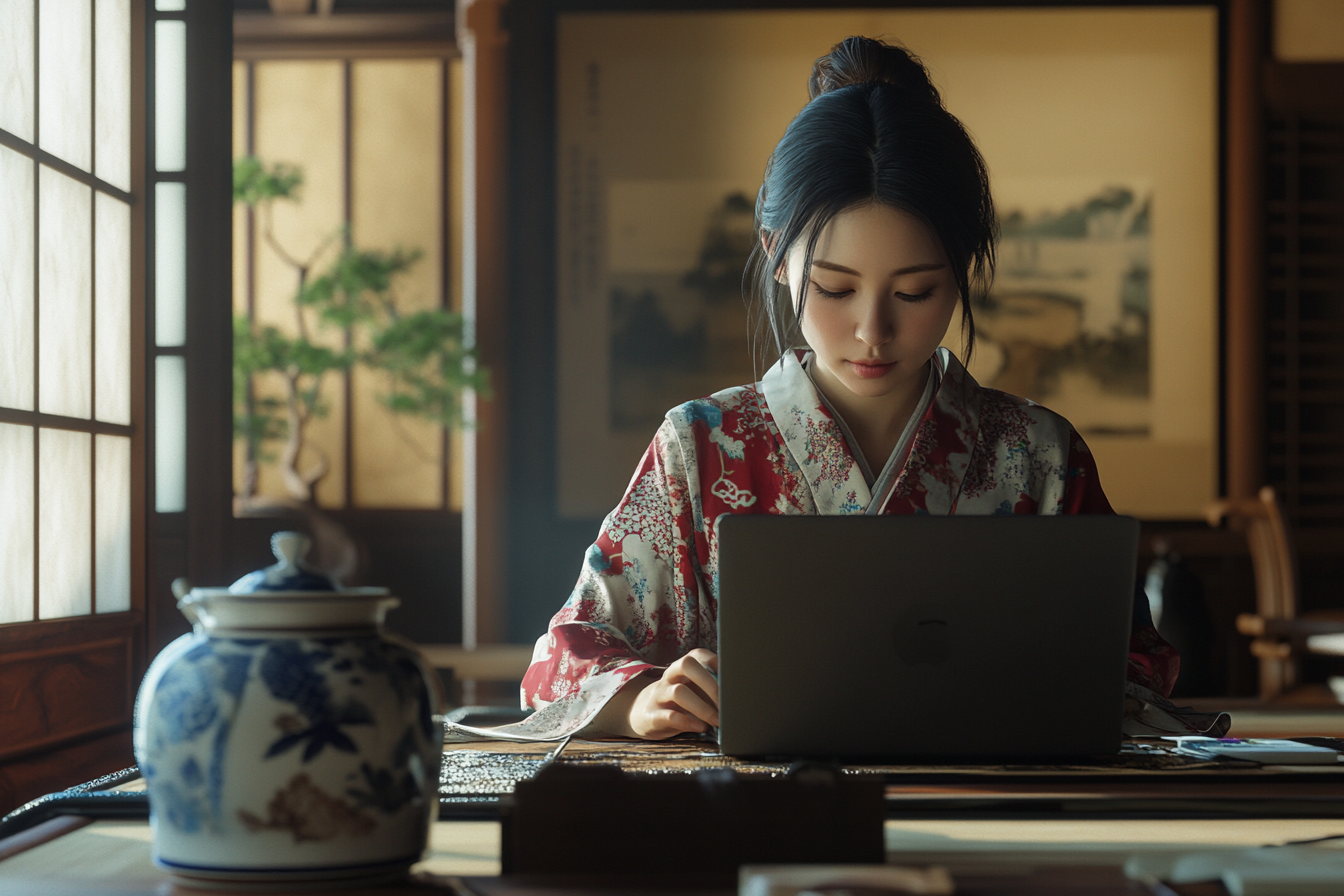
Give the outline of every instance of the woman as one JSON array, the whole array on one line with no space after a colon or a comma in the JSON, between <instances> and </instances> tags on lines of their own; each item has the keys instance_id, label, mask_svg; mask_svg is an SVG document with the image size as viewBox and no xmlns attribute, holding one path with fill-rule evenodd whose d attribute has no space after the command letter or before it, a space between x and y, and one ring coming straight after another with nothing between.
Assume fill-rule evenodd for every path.
<instances>
[{"instance_id":1,"label":"woman","mask_svg":"<svg viewBox=\"0 0 1344 896\"><path fill-rule=\"evenodd\" d=\"M524 701L538 710L516 733L555 738L576 731L654 738L704 731L718 723L716 670L717 566L716 520L724 514L1111 513L1087 446L1063 417L1024 400L978 386L954 356L938 346L957 307L962 308L967 357L974 343L971 290L985 290L992 279L996 228L985 163L959 121L945 110L921 63L902 49L866 38L849 38L816 63L809 85L812 98L789 127L769 161L756 209L761 248L753 259L760 314L782 356L758 383L726 390L669 411L617 508L606 518L574 592L539 641L522 687ZM1153 628L1145 610L1137 614L1130 654L1130 681L1169 694L1180 660ZM1043 645L1024 645L1024 667L1047 679L1054 673Z\"/></svg>"}]
</instances>

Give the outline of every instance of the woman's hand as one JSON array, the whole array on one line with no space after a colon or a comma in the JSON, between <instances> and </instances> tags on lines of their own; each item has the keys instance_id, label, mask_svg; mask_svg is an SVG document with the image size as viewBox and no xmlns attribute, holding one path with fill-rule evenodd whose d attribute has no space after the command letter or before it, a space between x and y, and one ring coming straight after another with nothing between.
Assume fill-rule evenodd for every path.
<instances>
[{"instance_id":1,"label":"woman's hand","mask_svg":"<svg viewBox=\"0 0 1344 896\"><path fill-rule=\"evenodd\" d=\"M719 723L718 706L717 655L708 649L696 648L670 665L655 679L652 672L645 678L632 681L603 708L593 726L608 733L649 739L665 739L683 732L703 732Z\"/></svg>"}]
</instances>

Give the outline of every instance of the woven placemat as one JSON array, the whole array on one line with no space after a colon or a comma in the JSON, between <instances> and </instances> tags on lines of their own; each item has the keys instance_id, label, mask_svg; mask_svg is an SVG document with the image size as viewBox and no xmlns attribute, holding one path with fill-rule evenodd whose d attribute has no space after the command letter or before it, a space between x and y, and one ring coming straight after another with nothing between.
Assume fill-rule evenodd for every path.
<instances>
[{"instance_id":1,"label":"woven placemat","mask_svg":"<svg viewBox=\"0 0 1344 896\"><path fill-rule=\"evenodd\" d=\"M1149 775L1170 772L1256 773L1265 771L1255 763L1233 760L1209 761L1176 753L1166 742L1136 741L1124 744L1120 753L1112 757L1097 757L1088 763L961 765L845 765L843 771L856 774L879 774L893 778L920 776L977 776L1056 777ZM722 755L712 742L686 739L657 742L625 741L575 741L567 744L555 760L569 764L609 765L636 774L692 774L702 769L727 768L744 775L782 776L788 773L791 763L744 760ZM477 742L446 745L442 767L440 792L444 797L495 796L511 793L518 782L534 776L556 749L556 744L536 743Z\"/></svg>"}]
</instances>

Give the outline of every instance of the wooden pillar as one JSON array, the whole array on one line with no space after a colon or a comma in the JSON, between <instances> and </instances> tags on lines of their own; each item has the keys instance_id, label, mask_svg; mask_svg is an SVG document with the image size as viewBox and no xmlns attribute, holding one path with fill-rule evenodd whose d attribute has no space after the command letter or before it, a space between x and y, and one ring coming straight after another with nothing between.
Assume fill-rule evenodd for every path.
<instances>
[{"instance_id":1,"label":"wooden pillar","mask_svg":"<svg viewBox=\"0 0 1344 896\"><path fill-rule=\"evenodd\" d=\"M217 110L229 110L232 102L232 8L230 4L187 4L187 284L187 376L189 400L187 408L187 569L182 570L194 584L213 585L229 581L229 534L232 518L233 373L232 318L232 117ZM151 598L166 604L171 617L179 617L172 596L162 589ZM178 631L187 631L186 619L176 619Z\"/></svg>"},{"instance_id":2,"label":"wooden pillar","mask_svg":"<svg viewBox=\"0 0 1344 896\"><path fill-rule=\"evenodd\" d=\"M473 426L463 435L463 646L500 641L506 631L504 539L507 495L506 469L507 335L506 157L507 141L507 37L503 25L504 0L457 0L458 41L463 60L464 92L463 190L461 291L463 312L491 378L491 396L487 400L468 395L466 413Z\"/></svg>"},{"instance_id":3,"label":"wooden pillar","mask_svg":"<svg viewBox=\"0 0 1344 896\"><path fill-rule=\"evenodd\" d=\"M1227 8L1225 243L1225 350L1224 354L1226 493L1231 498L1252 498L1265 480L1266 313L1265 308L1265 131L1262 80L1269 42L1269 4L1264 0L1231 0Z\"/></svg>"}]
</instances>

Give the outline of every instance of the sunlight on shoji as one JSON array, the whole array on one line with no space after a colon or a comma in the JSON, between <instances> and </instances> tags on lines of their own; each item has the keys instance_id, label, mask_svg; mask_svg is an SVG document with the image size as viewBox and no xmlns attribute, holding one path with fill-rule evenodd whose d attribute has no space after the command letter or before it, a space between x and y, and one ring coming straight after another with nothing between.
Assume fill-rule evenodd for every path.
<instances>
[{"instance_id":1,"label":"sunlight on shoji","mask_svg":"<svg viewBox=\"0 0 1344 896\"><path fill-rule=\"evenodd\" d=\"M444 287L451 309L461 312L460 278L463 267L462 225L463 167L459 160L449 166L449 218L448 222L449 268L450 274ZM461 58L448 62L448 109L448 147L465 146L466 135L464 110L465 102L463 67ZM448 509L454 512L463 511L465 438L460 430L450 433L448 447Z\"/></svg>"},{"instance_id":2,"label":"sunlight on shoji","mask_svg":"<svg viewBox=\"0 0 1344 896\"><path fill-rule=\"evenodd\" d=\"M6 197L0 204L0 406L32 411L34 400L33 363L34 304L33 299L33 164L29 159L0 146L0 196Z\"/></svg>"},{"instance_id":3,"label":"sunlight on shoji","mask_svg":"<svg viewBox=\"0 0 1344 896\"><path fill-rule=\"evenodd\" d=\"M160 356L155 359L155 508L159 512L180 512L186 509L186 375L185 358L181 356Z\"/></svg>"},{"instance_id":4,"label":"sunlight on shoji","mask_svg":"<svg viewBox=\"0 0 1344 896\"><path fill-rule=\"evenodd\" d=\"M343 214L344 160L342 150L343 121L342 66L339 62L282 60L256 63L254 93L256 105L254 140L255 152L268 166L281 162L301 167L304 177L298 200L273 203L273 229L277 241L295 258L310 259L319 248L326 247L314 260L313 273L323 271L339 254ZM256 314L259 321L289 330L295 327L294 295L298 274L261 238L265 214L258 214L256 254ZM341 333L333 328L313 329L312 336L335 347L341 345Z\"/></svg>"},{"instance_id":5,"label":"sunlight on shoji","mask_svg":"<svg viewBox=\"0 0 1344 896\"><path fill-rule=\"evenodd\" d=\"M186 187L184 183L162 182L155 185L155 341L158 346L180 346L185 343L186 331Z\"/></svg>"},{"instance_id":6,"label":"sunlight on shoji","mask_svg":"<svg viewBox=\"0 0 1344 896\"><path fill-rule=\"evenodd\" d=\"M349 181L345 180L343 65L329 60L269 60L253 63L254 89L247 90L247 65L234 63L234 153L246 152L247 100L253 98L254 152L267 164L283 162L300 166L305 176L300 203L275 203L275 237L295 255L305 259L340 229L347 198L353 244L365 250L420 249L424 255L395 288L404 309L437 308L451 289L444 281L443 251L458 249L444 234L444 157L442 145L443 63L439 60L355 60L351 67ZM384 385L365 371L355 370L349 400L351 457L346 458L344 384L329 376L323 390L332 412L308 427L307 438L328 455L332 467L317 489L318 506L437 508L443 506L443 434L440 426L407 416L392 416L375 397ZM253 301L257 323L275 325L291 335L297 330L292 299L296 281L295 270L281 262L260 235L265 215L257 215L257 239L249 270L245 215L235 214L235 313L247 310L249 276L254 279ZM287 494L276 464L261 464L257 493L265 497ZM310 325L310 331L318 342L339 346L339 332ZM320 273L334 257L339 244L329 244L312 268ZM258 377L257 395L278 394L276 384L266 377ZM236 449L235 483L242 485L242 451ZM351 466L351 494L343 489L346 463ZM461 78L449 102L456 111ZM456 256L448 277L457 277ZM452 127L461 129L455 112Z\"/></svg>"},{"instance_id":7,"label":"sunlight on shoji","mask_svg":"<svg viewBox=\"0 0 1344 896\"><path fill-rule=\"evenodd\" d=\"M0 4L0 128L7 131L30 143L33 138L33 27L33 4L29 2L14 2L9 0Z\"/></svg>"},{"instance_id":8,"label":"sunlight on shoji","mask_svg":"<svg viewBox=\"0 0 1344 896\"><path fill-rule=\"evenodd\" d=\"M95 534L96 610L100 613L130 610L131 570L131 446L129 437L97 435L95 439L95 469L96 507Z\"/></svg>"},{"instance_id":9,"label":"sunlight on shoji","mask_svg":"<svg viewBox=\"0 0 1344 896\"><path fill-rule=\"evenodd\" d=\"M95 199L96 252L95 263L95 417L106 422L130 425L131 393L130 226L130 206L100 192Z\"/></svg>"},{"instance_id":10,"label":"sunlight on shoji","mask_svg":"<svg viewBox=\"0 0 1344 896\"><path fill-rule=\"evenodd\" d=\"M184 171L186 160L186 24L180 21L160 21L155 23L155 167L160 171Z\"/></svg>"},{"instance_id":11,"label":"sunlight on shoji","mask_svg":"<svg viewBox=\"0 0 1344 896\"><path fill-rule=\"evenodd\" d=\"M186 9L186 4L185 0L156 0L155 7L157 11L182 11Z\"/></svg>"},{"instance_id":12,"label":"sunlight on shoji","mask_svg":"<svg viewBox=\"0 0 1344 896\"><path fill-rule=\"evenodd\" d=\"M40 619L87 615L91 610L92 562L90 542L92 524L91 513L91 434L44 428L38 436L38 615Z\"/></svg>"},{"instance_id":13,"label":"sunlight on shoji","mask_svg":"<svg viewBox=\"0 0 1344 896\"><path fill-rule=\"evenodd\" d=\"M39 227L38 242L39 308L39 361L38 408L41 412L81 418L91 417L91 290L92 286L91 237L92 189L43 165L39 169Z\"/></svg>"},{"instance_id":14,"label":"sunlight on shoji","mask_svg":"<svg viewBox=\"0 0 1344 896\"><path fill-rule=\"evenodd\" d=\"M40 147L85 171L91 168L92 46L90 27L90 0L42 0L39 4L38 37L38 94Z\"/></svg>"},{"instance_id":15,"label":"sunlight on shoji","mask_svg":"<svg viewBox=\"0 0 1344 896\"><path fill-rule=\"evenodd\" d=\"M246 247L248 211L246 207L236 203L233 208L233 310L235 314L246 313L249 283ZM235 61L232 67L232 154L235 159L247 154L248 141L247 78L247 62Z\"/></svg>"},{"instance_id":16,"label":"sunlight on shoji","mask_svg":"<svg viewBox=\"0 0 1344 896\"><path fill-rule=\"evenodd\" d=\"M95 0L96 53L95 94L95 174L104 180L124 190L130 191L130 98L131 94L130 37L130 0Z\"/></svg>"},{"instance_id":17,"label":"sunlight on shoji","mask_svg":"<svg viewBox=\"0 0 1344 896\"><path fill-rule=\"evenodd\" d=\"M365 247L417 247L424 255L398 282L397 295L405 311L438 308L443 294L441 253L442 151L440 146L442 98L442 68L439 60L371 60L354 62L352 76L352 115L357 125L352 134L352 231L356 244ZM357 368L352 378L352 463L354 467L352 503L360 507L436 508L442 504L442 428L432 422L388 412L376 396L385 389L385 378Z\"/></svg>"},{"instance_id":18,"label":"sunlight on shoji","mask_svg":"<svg viewBox=\"0 0 1344 896\"><path fill-rule=\"evenodd\" d=\"M0 502L0 557L6 558L0 565L0 624L31 620L33 612L33 481L33 447L34 431L31 427L0 423L0 494L5 497Z\"/></svg>"},{"instance_id":19,"label":"sunlight on shoji","mask_svg":"<svg viewBox=\"0 0 1344 896\"><path fill-rule=\"evenodd\" d=\"M305 177L299 201L274 203L274 230L277 241L298 259L314 259L313 274L321 273L339 256L343 209L342 97L343 67L339 62L325 60L303 61L283 60L256 63L254 92L256 108L254 143L257 155L268 164L284 162L301 166ZM312 419L304 432L309 444L324 450L331 466L316 487L318 506L337 507L346 505L345 482L343 377L329 374L324 379L322 396L330 411L326 416ZM255 310L257 322L277 326L290 335L297 333L294 294L298 284L295 268L283 262L260 236L265 215L258 215L255 257ZM278 463L261 465L258 492L264 495L287 496ZM309 311L308 322L311 341L336 349L343 345L343 333L334 327L318 325ZM272 375L258 378L257 395L281 395L279 378ZM312 462L306 451L300 468ZM281 446L274 442L267 449L278 453Z\"/></svg>"}]
</instances>

